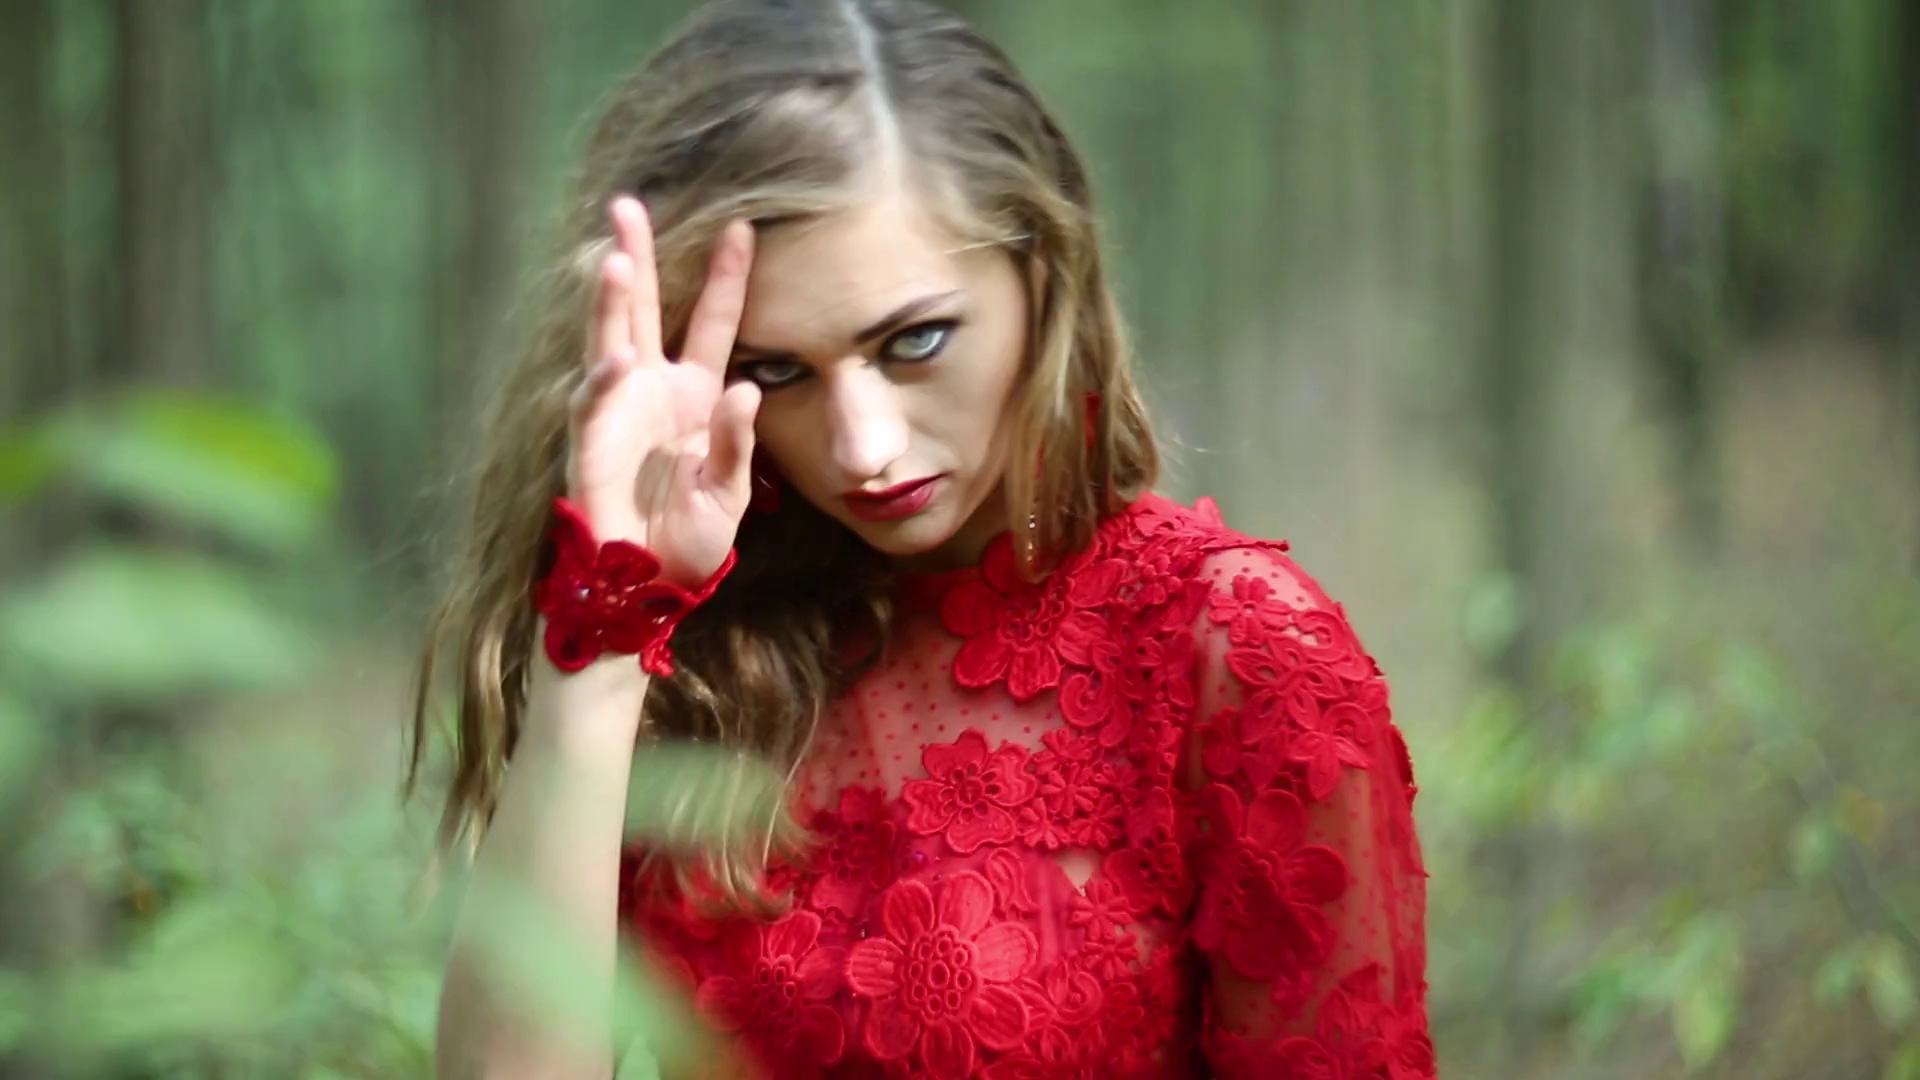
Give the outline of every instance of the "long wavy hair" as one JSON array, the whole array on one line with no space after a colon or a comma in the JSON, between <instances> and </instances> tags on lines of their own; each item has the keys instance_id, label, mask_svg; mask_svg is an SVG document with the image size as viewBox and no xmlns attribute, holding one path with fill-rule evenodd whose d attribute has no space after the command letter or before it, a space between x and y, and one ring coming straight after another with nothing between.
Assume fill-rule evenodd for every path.
<instances>
[{"instance_id":1,"label":"long wavy hair","mask_svg":"<svg viewBox=\"0 0 1920 1080\"><path fill-rule=\"evenodd\" d=\"M1160 464L1101 260L1087 175L1065 135L1005 55L958 18L919 0L718 0L703 7L613 93L589 138L561 218L559 241L531 299L532 330L483 409L452 558L419 668L408 789L413 791L436 712L451 697L452 755L439 837L443 850L476 844L490 818L521 727L538 631L529 591L550 558L545 542L552 500L564 491L569 396L583 375L597 264L611 237L605 208L617 192L641 197L654 221L664 329L671 354L683 334L715 240L726 221L744 217L763 230L843 210L874 198L877 164L884 161L956 237L1007 251L1029 284L1031 325L1009 441L1009 468L1002 485L1026 574L1034 576L1089 542L1099 521L1153 485ZM675 636L676 675L652 681L643 707L642 740L705 742L760 757L790 780L826 707L876 656L849 643L887 641L890 586L887 561L805 501L790 497L776 514L750 513L737 538L739 565L714 597L685 621ZM748 897L770 851L804 839L780 800L762 831L677 863L683 875L695 866L729 898Z\"/></svg>"}]
</instances>

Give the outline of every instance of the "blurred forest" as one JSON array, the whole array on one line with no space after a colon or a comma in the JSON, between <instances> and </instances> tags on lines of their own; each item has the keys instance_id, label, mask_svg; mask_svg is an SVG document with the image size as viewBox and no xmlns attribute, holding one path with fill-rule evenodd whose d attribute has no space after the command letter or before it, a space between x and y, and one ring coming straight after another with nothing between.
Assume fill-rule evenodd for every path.
<instances>
[{"instance_id":1,"label":"blurred forest","mask_svg":"<svg viewBox=\"0 0 1920 1080\"><path fill-rule=\"evenodd\" d=\"M1434 1038L1448 1078L1920 1078L1920 95L1920 4L1887 0L973 0L957 4L1015 56L1054 104L1096 171L1115 267L1164 430L1177 445L1171 495L1213 494L1240 528L1286 539L1347 609L1389 673L1423 784L1417 810L1429 853ZM498 356L589 110L691 4L672 0L8 0L0 30L0 1061L0 1077L377 1077L426 1075L451 892L423 889L433 807L399 803L400 734L444 501L472 391Z\"/></svg>"}]
</instances>

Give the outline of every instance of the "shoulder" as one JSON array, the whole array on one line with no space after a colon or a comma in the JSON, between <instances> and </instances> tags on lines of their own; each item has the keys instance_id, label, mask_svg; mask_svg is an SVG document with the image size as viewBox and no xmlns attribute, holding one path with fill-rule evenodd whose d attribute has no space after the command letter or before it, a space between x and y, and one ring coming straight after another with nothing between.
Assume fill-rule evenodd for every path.
<instances>
[{"instance_id":1,"label":"shoulder","mask_svg":"<svg viewBox=\"0 0 1920 1080\"><path fill-rule=\"evenodd\" d=\"M1191 507L1155 493L1140 497L1104 527L1094 553L1096 560L1117 560L1129 566L1132 576L1158 586L1153 592L1180 592L1191 598L1239 597L1249 602L1304 611L1323 611L1345 621L1344 611L1294 558L1286 540L1255 537L1229 526L1214 500L1202 496Z\"/></svg>"},{"instance_id":2,"label":"shoulder","mask_svg":"<svg viewBox=\"0 0 1920 1080\"><path fill-rule=\"evenodd\" d=\"M1115 546L1121 558L1138 559L1128 575L1170 598L1163 613L1150 613L1146 622L1191 644L1196 684L1190 782L1218 781L1256 792L1276 784L1311 804L1330 799L1348 766L1397 781L1409 806L1417 792L1408 747L1393 720L1387 679L1352 627L1346 612L1293 557L1286 542L1251 537L1228 526L1209 499L1189 508L1157 496L1130 509L1129 539ZM1159 559L1177 548L1176 566ZM1156 573L1170 576L1156 585Z\"/></svg>"},{"instance_id":3,"label":"shoulder","mask_svg":"<svg viewBox=\"0 0 1920 1080\"><path fill-rule=\"evenodd\" d=\"M1090 576L1123 583L1112 592L1135 627L1153 627L1191 642L1205 667L1257 677L1305 672L1350 684L1377 683L1381 671L1355 632L1345 610L1293 556L1286 541L1253 537L1228 526L1215 503L1203 498L1191 507L1150 493L1107 524L1087 565Z\"/></svg>"},{"instance_id":4,"label":"shoulder","mask_svg":"<svg viewBox=\"0 0 1920 1080\"><path fill-rule=\"evenodd\" d=\"M1229 526L1210 498L1190 507L1150 494L1128 508L1126 525L1112 535L1109 559L1123 566L1137 609L1162 608L1147 620L1191 640L1203 670L1234 676L1236 682L1274 689L1311 686L1314 696L1329 699L1348 697L1384 707L1385 687L1382 671L1353 628L1346 611L1294 557L1285 541L1252 537Z\"/></svg>"}]
</instances>

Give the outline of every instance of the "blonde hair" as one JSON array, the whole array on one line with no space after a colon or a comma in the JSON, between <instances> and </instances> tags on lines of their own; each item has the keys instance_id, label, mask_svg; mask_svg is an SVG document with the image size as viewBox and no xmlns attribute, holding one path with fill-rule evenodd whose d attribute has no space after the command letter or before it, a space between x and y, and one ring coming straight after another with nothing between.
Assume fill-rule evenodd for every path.
<instances>
[{"instance_id":1,"label":"blonde hair","mask_svg":"<svg viewBox=\"0 0 1920 1080\"><path fill-rule=\"evenodd\" d=\"M1030 576L1089 543L1098 522L1152 485L1159 462L1099 253L1087 174L1060 129L1004 55L959 19L917 0L721 0L703 8L616 90L590 137L563 218L559 245L534 297L537 325L485 410L457 548L420 665L408 790L417 780L439 676L446 675L456 708L441 846L476 842L490 817L521 726L537 631L529 590L544 568L551 501L564 490L568 397L582 376L597 257L610 239L605 207L621 191L643 198L653 219L669 353L683 332L714 241L725 222L743 216L763 229L831 213L872 197L875 170L892 168L959 237L1007 250L1031 285L1031 340L1009 435L1009 469L1002 486ZM678 673L652 682L643 709L643 739L703 741L763 757L791 777L824 710L875 657L847 644L887 640L889 573L884 560L842 527L795 497L774 514L749 514L737 538L739 565L715 596L682 624L673 641ZM746 898L770 851L802 837L782 810L760 837L704 853L704 869L725 897Z\"/></svg>"}]
</instances>

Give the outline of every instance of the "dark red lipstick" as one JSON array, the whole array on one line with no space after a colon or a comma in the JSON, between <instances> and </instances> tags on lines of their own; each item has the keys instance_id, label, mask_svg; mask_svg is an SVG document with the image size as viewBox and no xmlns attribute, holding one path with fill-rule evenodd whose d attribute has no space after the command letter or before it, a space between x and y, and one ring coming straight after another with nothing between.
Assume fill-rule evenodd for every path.
<instances>
[{"instance_id":1,"label":"dark red lipstick","mask_svg":"<svg viewBox=\"0 0 1920 1080\"><path fill-rule=\"evenodd\" d=\"M906 482L878 491L855 490L843 494L843 500L852 514L864 521L879 522L896 520L916 514L926 506L933 496L942 477L934 476Z\"/></svg>"}]
</instances>

